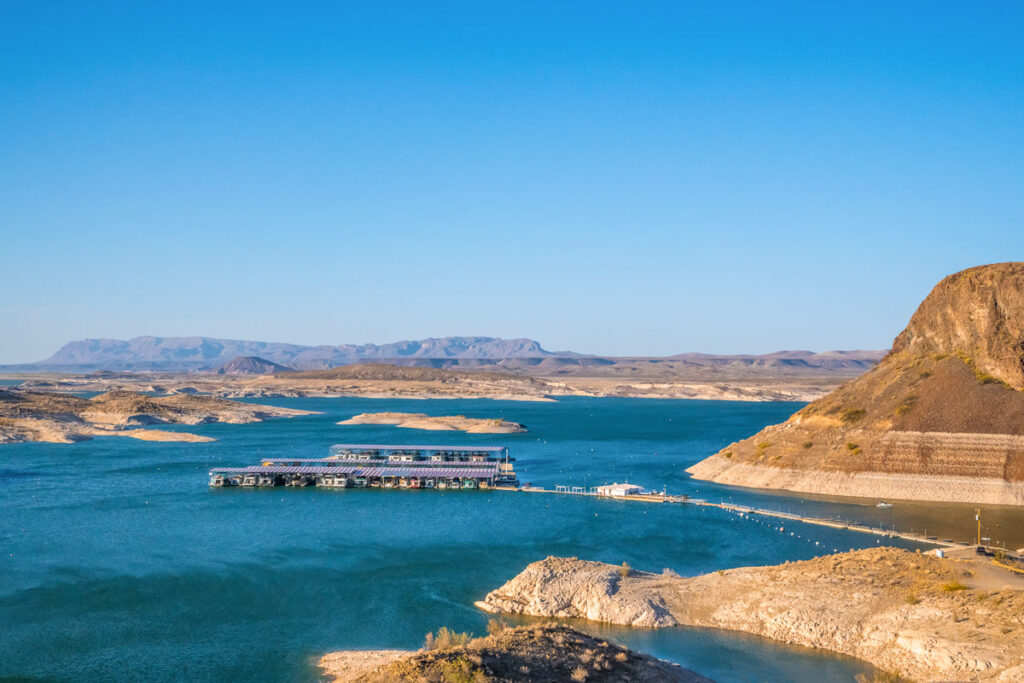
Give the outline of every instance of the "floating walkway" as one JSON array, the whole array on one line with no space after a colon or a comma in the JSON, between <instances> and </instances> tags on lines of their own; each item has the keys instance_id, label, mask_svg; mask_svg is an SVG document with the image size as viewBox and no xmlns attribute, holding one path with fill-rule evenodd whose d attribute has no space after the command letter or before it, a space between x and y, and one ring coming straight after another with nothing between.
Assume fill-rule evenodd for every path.
<instances>
[{"instance_id":1,"label":"floating walkway","mask_svg":"<svg viewBox=\"0 0 1024 683\"><path fill-rule=\"evenodd\" d=\"M779 511L721 502L717 503L682 495L670 495L666 493L648 492L613 495L601 491L602 487L585 488L559 485L554 490L531 486L519 488L507 487L494 487L498 490L594 497L602 499L654 503L674 503L717 508L739 515L757 515L763 517L782 519L807 524L876 535L889 538L899 538L905 540L949 548L958 548L971 547L970 543L937 538L832 519L811 517Z\"/></svg>"}]
</instances>

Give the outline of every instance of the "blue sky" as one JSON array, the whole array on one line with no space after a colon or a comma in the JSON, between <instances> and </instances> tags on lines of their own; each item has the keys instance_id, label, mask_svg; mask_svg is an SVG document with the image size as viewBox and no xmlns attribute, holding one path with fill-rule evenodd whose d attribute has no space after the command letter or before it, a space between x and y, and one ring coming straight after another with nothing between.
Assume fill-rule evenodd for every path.
<instances>
[{"instance_id":1,"label":"blue sky","mask_svg":"<svg viewBox=\"0 0 1024 683\"><path fill-rule=\"evenodd\" d=\"M200 335L310 343L374 342L464 334L533 337L549 348L622 355L886 347L938 279L970 265L1024 258L1024 13L1016 3L236 3L4 3L0 7L0 212L0 362L37 361L71 338Z\"/></svg>"}]
</instances>

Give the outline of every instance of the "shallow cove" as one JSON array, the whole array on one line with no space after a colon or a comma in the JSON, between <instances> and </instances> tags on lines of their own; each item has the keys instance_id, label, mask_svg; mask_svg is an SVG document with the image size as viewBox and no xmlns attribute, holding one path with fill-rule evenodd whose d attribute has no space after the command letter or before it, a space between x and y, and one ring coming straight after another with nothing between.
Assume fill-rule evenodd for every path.
<instances>
[{"instance_id":1,"label":"shallow cove","mask_svg":"<svg viewBox=\"0 0 1024 683\"><path fill-rule=\"evenodd\" d=\"M442 625L483 634L488 618L471 605L534 560L553 554L629 564L638 569L695 574L723 568L807 558L833 550L876 545L877 537L806 525L780 532L775 525L744 520L716 509L607 501L527 493L292 489L210 490L205 472L213 465L251 465L264 456L323 457L333 442L397 442L508 444L522 480L551 487L557 484L593 485L624 479L671 492L711 493L766 506L793 506L892 515L866 506L830 504L704 485L687 479L684 468L734 440L787 417L801 404L574 398L547 404L477 400L261 399L257 402L322 411L319 415L252 424L188 426L187 430L219 439L207 444L145 443L110 437L71 445L19 444L0 447L0 660L0 676L91 679L192 679L315 680L314 656L334 649L417 648L426 632ZM680 663L721 681L810 681L850 679L868 665L736 634L683 628L654 632L607 628L608 637ZM384 411L499 417L528 425L530 433L494 435L401 430L379 425L340 426L333 423L359 413Z\"/></svg>"}]
</instances>

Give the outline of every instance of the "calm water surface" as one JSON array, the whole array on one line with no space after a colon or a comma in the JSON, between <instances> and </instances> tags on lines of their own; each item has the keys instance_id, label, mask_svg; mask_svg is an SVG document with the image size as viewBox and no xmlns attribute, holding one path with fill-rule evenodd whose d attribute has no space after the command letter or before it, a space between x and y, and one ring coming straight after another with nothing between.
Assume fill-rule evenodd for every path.
<instances>
[{"instance_id":1,"label":"calm water surface","mask_svg":"<svg viewBox=\"0 0 1024 683\"><path fill-rule=\"evenodd\" d=\"M720 510L524 493L292 489L210 490L205 472L214 465L252 465L265 456L323 457L336 441L495 444L510 446L522 480L550 487L559 484L593 485L622 479L675 492L887 522L896 512L725 488L689 481L683 469L728 443L789 416L801 404L575 398L546 403L457 400L284 399L263 402L321 411L321 415L249 425L209 425L181 428L218 438L210 444L165 444L110 438L70 445L23 444L0 448L0 676L66 680L316 680L315 655L335 649L419 647L426 632L443 626L484 633L487 619L471 603L519 572L527 563L555 553L691 575L723 568L809 558L824 552L878 544L876 537L805 525L782 533L773 525L742 520ZM861 662L778 645L758 638L701 629L637 630L579 623L582 628L684 665L720 681L846 681L871 668ZM505 418L528 424L529 434L467 435L334 423L361 412L387 410Z\"/></svg>"}]
</instances>

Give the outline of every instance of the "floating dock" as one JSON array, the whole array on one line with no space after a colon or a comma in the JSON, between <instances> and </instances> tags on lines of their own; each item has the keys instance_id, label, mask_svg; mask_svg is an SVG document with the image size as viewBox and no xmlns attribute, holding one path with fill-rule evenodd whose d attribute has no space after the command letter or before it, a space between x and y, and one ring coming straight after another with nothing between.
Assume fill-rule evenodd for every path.
<instances>
[{"instance_id":1,"label":"floating dock","mask_svg":"<svg viewBox=\"0 0 1024 683\"><path fill-rule=\"evenodd\" d=\"M216 468L209 471L210 485L216 487L241 487L312 486L337 489L352 488L381 488L458 490L519 486L506 446L437 446L369 444L338 444L331 447L329 457L320 459L265 459L257 466Z\"/></svg>"}]
</instances>

